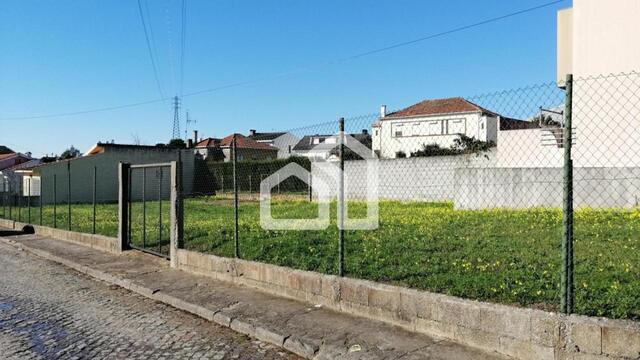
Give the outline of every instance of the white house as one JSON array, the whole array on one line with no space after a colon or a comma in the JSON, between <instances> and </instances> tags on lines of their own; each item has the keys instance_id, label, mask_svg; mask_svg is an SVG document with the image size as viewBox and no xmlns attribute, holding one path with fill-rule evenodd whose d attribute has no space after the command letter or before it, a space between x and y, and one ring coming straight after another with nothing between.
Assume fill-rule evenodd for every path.
<instances>
[{"instance_id":1,"label":"white house","mask_svg":"<svg viewBox=\"0 0 640 360\"><path fill-rule=\"evenodd\" d=\"M502 118L497 114L460 97L442 99L426 100L396 112L386 114L386 106L382 106L380 119L372 125L373 130L372 139L372 149L382 158L393 158L404 155L409 156L413 152L422 149L423 145L435 144L443 148L450 148L461 134L480 140L488 142L497 142L498 125L508 123L515 127L531 125L531 123L512 119Z\"/></svg>"},{"instance_id":2,"label":"white house","mask_svg":"<svg viewBox=\"0 0 640 360\"><path fill-rule=\"evenodd\" d=\"M307 157L313 160L318 160L322 161L327 160L334 160L338 142L337 135L317 134L313 135L305 135L293 148L293 155ZM367 130L363 129L361 133L353 134L348 134L353 138L367 147L371 140L371 136ZM345 145L349 145L349 138L345 138Z\"/></svg>"},{"instance_id":3,"label":"white house","mask_svg":"<svg viewBox=\"0 0 640 360\"><path fill-rule=\"evenodd\" d=\"M248 138L249 138L257 142L269 145L278 149L277 158L287 158L293 155L293 147L298 143L300 139L294 135L288 132L258 132L251 128Z\"/></svg>"}]
</instances>

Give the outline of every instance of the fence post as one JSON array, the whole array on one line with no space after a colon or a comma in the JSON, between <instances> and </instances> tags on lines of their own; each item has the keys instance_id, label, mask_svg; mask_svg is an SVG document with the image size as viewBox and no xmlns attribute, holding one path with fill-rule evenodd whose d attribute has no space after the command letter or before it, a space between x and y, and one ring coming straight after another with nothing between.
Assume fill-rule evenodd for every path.
<instances>
[{"instance_id":1,"label":"fence post","mask_svg":"<svg viewBox=\"0 0 640 360\"><path fill-rule=\"evenodd\" d=\"M119 222L118 231L118 235L120 251L128 249L129 240L128 237L128 230L129 208L128 204L130 200L129 197L129 186L130 164L120 162L118 165L119 186L118 203Z\"/></svg>"},{"instance_id":2,"label":"fence post","mask_svg":"<svg viewBox=\"0 0 640 360\"><path fill-rule=\"evenodd\" d=\"M311 164L308 178L308 194L309 202L311 202L313 201L312 196L312 166Z\"/></svg>"},{"instance_id":3,"label":"fence post","mask_svg":"<svg viewBox=\"0 0 640 360\"><path fill-rule=\"evenodd\" d=\"M240 259L239 233L238 212L238 197L237 174L237 150L236 137L234 133L232 144L232 151L233 153L232 158L233 180L234 204L234 256Z\"/></svg>"},{"instance_id":4,"label":"fence post","mask_svg":"<svg viewBox=\"0 0 640 360\"><path fill-rule=\"evenodd\" d=\"M30 175L28 181L28 194L27 198L28 214L28 219L27 223L31 224L31 185L32 175Z\"/></svg>"},{"instance_id":5,"label":"fence post","mask_svg":"<svg viewBox=\"0 0 640 360\"><path fill-rule=\"evenodd\" d=\"M158 200L159 207L158 235L158 252L161 253L162 251L162 187L163 171L163 167L159 167L159 173Z\"/></svg>"},{"instance_id":6,"label":"fence post","mask_svg":"<svg viewBox=\"0 0 640 360\"><path fill-rule=\"evenodd\" d=\"M5 181L3 176L2 178L2 190L1 194L2 208L3 213L2 214L2 218L6 218L5 195L6 197Z\"/></svg>"},{"instance_id":7,"label":"fence post","mask_svg":"<svg viewBox=\"0 0 640 360\"><path fill-rule=\"evenodd\" d=\"M339 269L338 267L339 276L344 276L344 219L345 213L344 200L344 118L339 118L339 166L340 166L338 182L338 204L337 214L338 218L339 238Z\"/></svg>"},{"instance_id":8,"label":"fence post","mask_svg":"<svg viewBox=\"0 0 640 360\"><path fill-rule=\"evenodd\" d=\"M68 161L67 164L67 188L68 192L67 195L67 199L68 225L68 229L70 232L71 228L71 180L70 161Z\"/></svg>"},{"instance_id":9,"label":"fence post","mask_svg":"<svg viewBox=\"0 0 640 360\"><path fill-rule=\"evenodd\" d=\"M40 177L40 184L39 203L39 225L42 226L43 222L43 204L44 188L43 183L44 185L44 178L41 174Z\"/></svg>"},{"instance_id":10,"label":"fence post","mask_svg":"<svg viewBox=\"0 0 640 360\"><path fill-rule=\"evenodd\" d=\"M57 175L53 173L53 222L54 228L57 228Z\"/></svg>"},{"instance_id":11,"label":"fence post","mask_svg":"<svg viewBox=\"0 0 640 360\"><path fill-rule=\"evenodd\" d=\"M171 192L170 196L171 202L171 217L170 254L170 265L175 268L178 267L178 256L177 258L178 249L184 248L184 227L182 187L182 164L180 155L179 153L178 160L171 162Z\"/></svg>"},{"instance_id":12,"label":"fence post","mask_svg":"<svg viewBox=\"0 0 640 360\"><path fill-rule=\"evenodd\" d=\"M92 230L92 234L96 234L96 217L97 195L97 168L98 167L94 166L93 177L92 199L93 207Z\"/></svg>"},{"instance_id":13,"label":"fence post","mask_svg":"<svg viewBox=\"0 0 640 360\"><path fill-rule=\"evenodd\" d=\"M12 220L12 200L11 183L8 179L7 182L8 196L7 196L9 204L8 207L9 211L9 215L8 219Z\"/></svg>"},{"instance_id":14,"label":"fence post","mask_svg":"<svg viewBox=\"0 0 640 360\"><path fill-rule=\"evenodd\" d=\"M566 78L566 99L565 104L563 137L564 157L563 196L563 229L562 252L562 267L561 286L562 290L561 297L561 312L567 314L571 314L573 310L573 241L573 167L571 150L572 146L572 96L573 78L572 74L568 74Z\"/></svg>"},{"instance_id":15,"label":"fence post","mask_svg":"<svg viewBox=\"0 0 640 360\"><path fill-rule=\"evenodd\" d=\"M19 186L17 197L18 213L17 220L18 222L22 222L22 209L21 211L22 205L22 200L23 186L22 177L20 177L20 181Z\"/></svg>"},{"instance_id":16,"label":"fence post","mask_svg":"<svg viewBox=\"0 0 640 360\"><path fill-rule=\"evenodd\" d=\"M146 248L146 172L147 168L143 166L142 171L142 240L143 248Z\"/></svg>"}]
</instances>

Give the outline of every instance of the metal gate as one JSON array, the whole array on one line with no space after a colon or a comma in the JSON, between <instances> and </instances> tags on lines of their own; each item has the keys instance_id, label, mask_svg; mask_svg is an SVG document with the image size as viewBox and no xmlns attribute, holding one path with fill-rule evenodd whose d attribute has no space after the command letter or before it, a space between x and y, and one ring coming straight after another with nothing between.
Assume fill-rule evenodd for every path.
<instances>
[{"instance_id":1,"label":"metal gate","mask_svg":"<svg viewBox=\"0 0 640 360\"><path fill-rule=\"evenodd\" d=\"M172 178L171 163L130 165L128 172L128 234L127 238L129 247L135 249L168 259L170 258L171 218L172 208L171 194Z\"/></svg>"}]
</instances>

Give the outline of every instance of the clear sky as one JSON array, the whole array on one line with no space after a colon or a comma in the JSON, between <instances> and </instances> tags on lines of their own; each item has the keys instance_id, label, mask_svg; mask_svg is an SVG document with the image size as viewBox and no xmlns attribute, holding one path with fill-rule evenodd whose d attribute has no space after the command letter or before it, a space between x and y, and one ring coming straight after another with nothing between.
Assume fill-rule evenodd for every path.
<instances>
[{"instance_id":1,"label":"clear sky","mask_svg":"<svg viewBox=\"0 0 640 360\"><path fill-rule=\"evenodd\" d=\"M287 0L187 0L183 88L184 94L255 79L267 80L184 98L184 108L199 122L195 125L203 136L223 136L233 132L247 133L250 127L264 131L294 128L377 111L382 103L397 109L426 98L473 95L555 80L556 10L570 6L570 0L532 12L419 43L328 66L314 67L337 59L421 37L545 3L551 0L414 0L325 0L319 1ZM97 141L114 140L120 143L131 143L136 136L148 145L170 140L173 116L170 100L117 110L51 118L12 120L6 118L63 113L160 99L150 60L136 0L38 0L4 0L0 4L0 143L22 152L31 151L36 155L61 152L71 144L84 151ZM155 45L158 73L163 93L170 97L180 92L181 0L141 0ZM276 79L272 75L308 67L312 69Z\"/></svg>"}]
</instances>

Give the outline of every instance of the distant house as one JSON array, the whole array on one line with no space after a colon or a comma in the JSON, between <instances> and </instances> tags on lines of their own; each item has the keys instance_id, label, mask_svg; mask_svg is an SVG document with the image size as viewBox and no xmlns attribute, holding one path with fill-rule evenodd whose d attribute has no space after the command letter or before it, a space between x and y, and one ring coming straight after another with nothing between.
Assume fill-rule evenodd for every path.
<instances>
[{"instance_id":1,"label":"distant house","mask_svg":"<svg viewBox=\"0 0 640 360\"><path fill-rule=\"evenodd\" d=\"M0 154L0 171L17 165L32 160L32 159L29 153L25 154L10 152L12 153L6 152L8 153Z\"/></svg>"},{"instance_id":2,"label":"distant house","mask_svg":"<svg viewBox=\"0 0 640 360\"><path fill-rule=\"evenodd\" d=\"M278 149L277 158L289 158L293 153L293 147L297 144L300 139L289 132L258 132L251 128L248 138L249 138L258 142L272 146Z\"/></svg>"},{"instance_id":3,"label":"distant house","mask_svg":"<svg viewBox=\"0 0 640 360\"><path fill-rule=\"evenodd\" d=\"M335 153L338 141L337 135L333 134L329 135L314 134L316 135L305 135L293 148L293 155L307 157L313 160L332 160L336 158ZM361 133L353 134L348 134L352 137L367 147L371 142L371 136L367 130L363 129ZM348 145L348 137L344 143Z\"/></svg>"},{"instance_id":4,"label":"distant house","mask_svg":"<svg viewBox=\"0 0 640 360\"><path fill-rule=\"evenodd\" d=\"M454 140L463 135L487 142L497 142L498 128L525 128L536 125L528 122L502 117L497 113L483 108L461 97L443 99L425 100L396 112L387 114L385 105L381 109L381 116L373 125L372 148L381 158L395 158L402 152L407 156L427 145L435 144L443 148L449 148L454 144Z\"/></svg>"},{"instance_id":5,"label":"distant house","mask_svg":"<svg viewBox=\"0 0 640 360\"><path fill-rule=\"evenodd\" d=\"M231 150L234 137L235 135L237 155L238 161L249 160L272 160L277 158L279 149L268 144L256 141L241 134L232 134L222 139L208 138L202 140L195 144L194 152L206 159L212 159L215 161L222 161L227 162L231 160Z\"/></svg>"}]
</instances>

